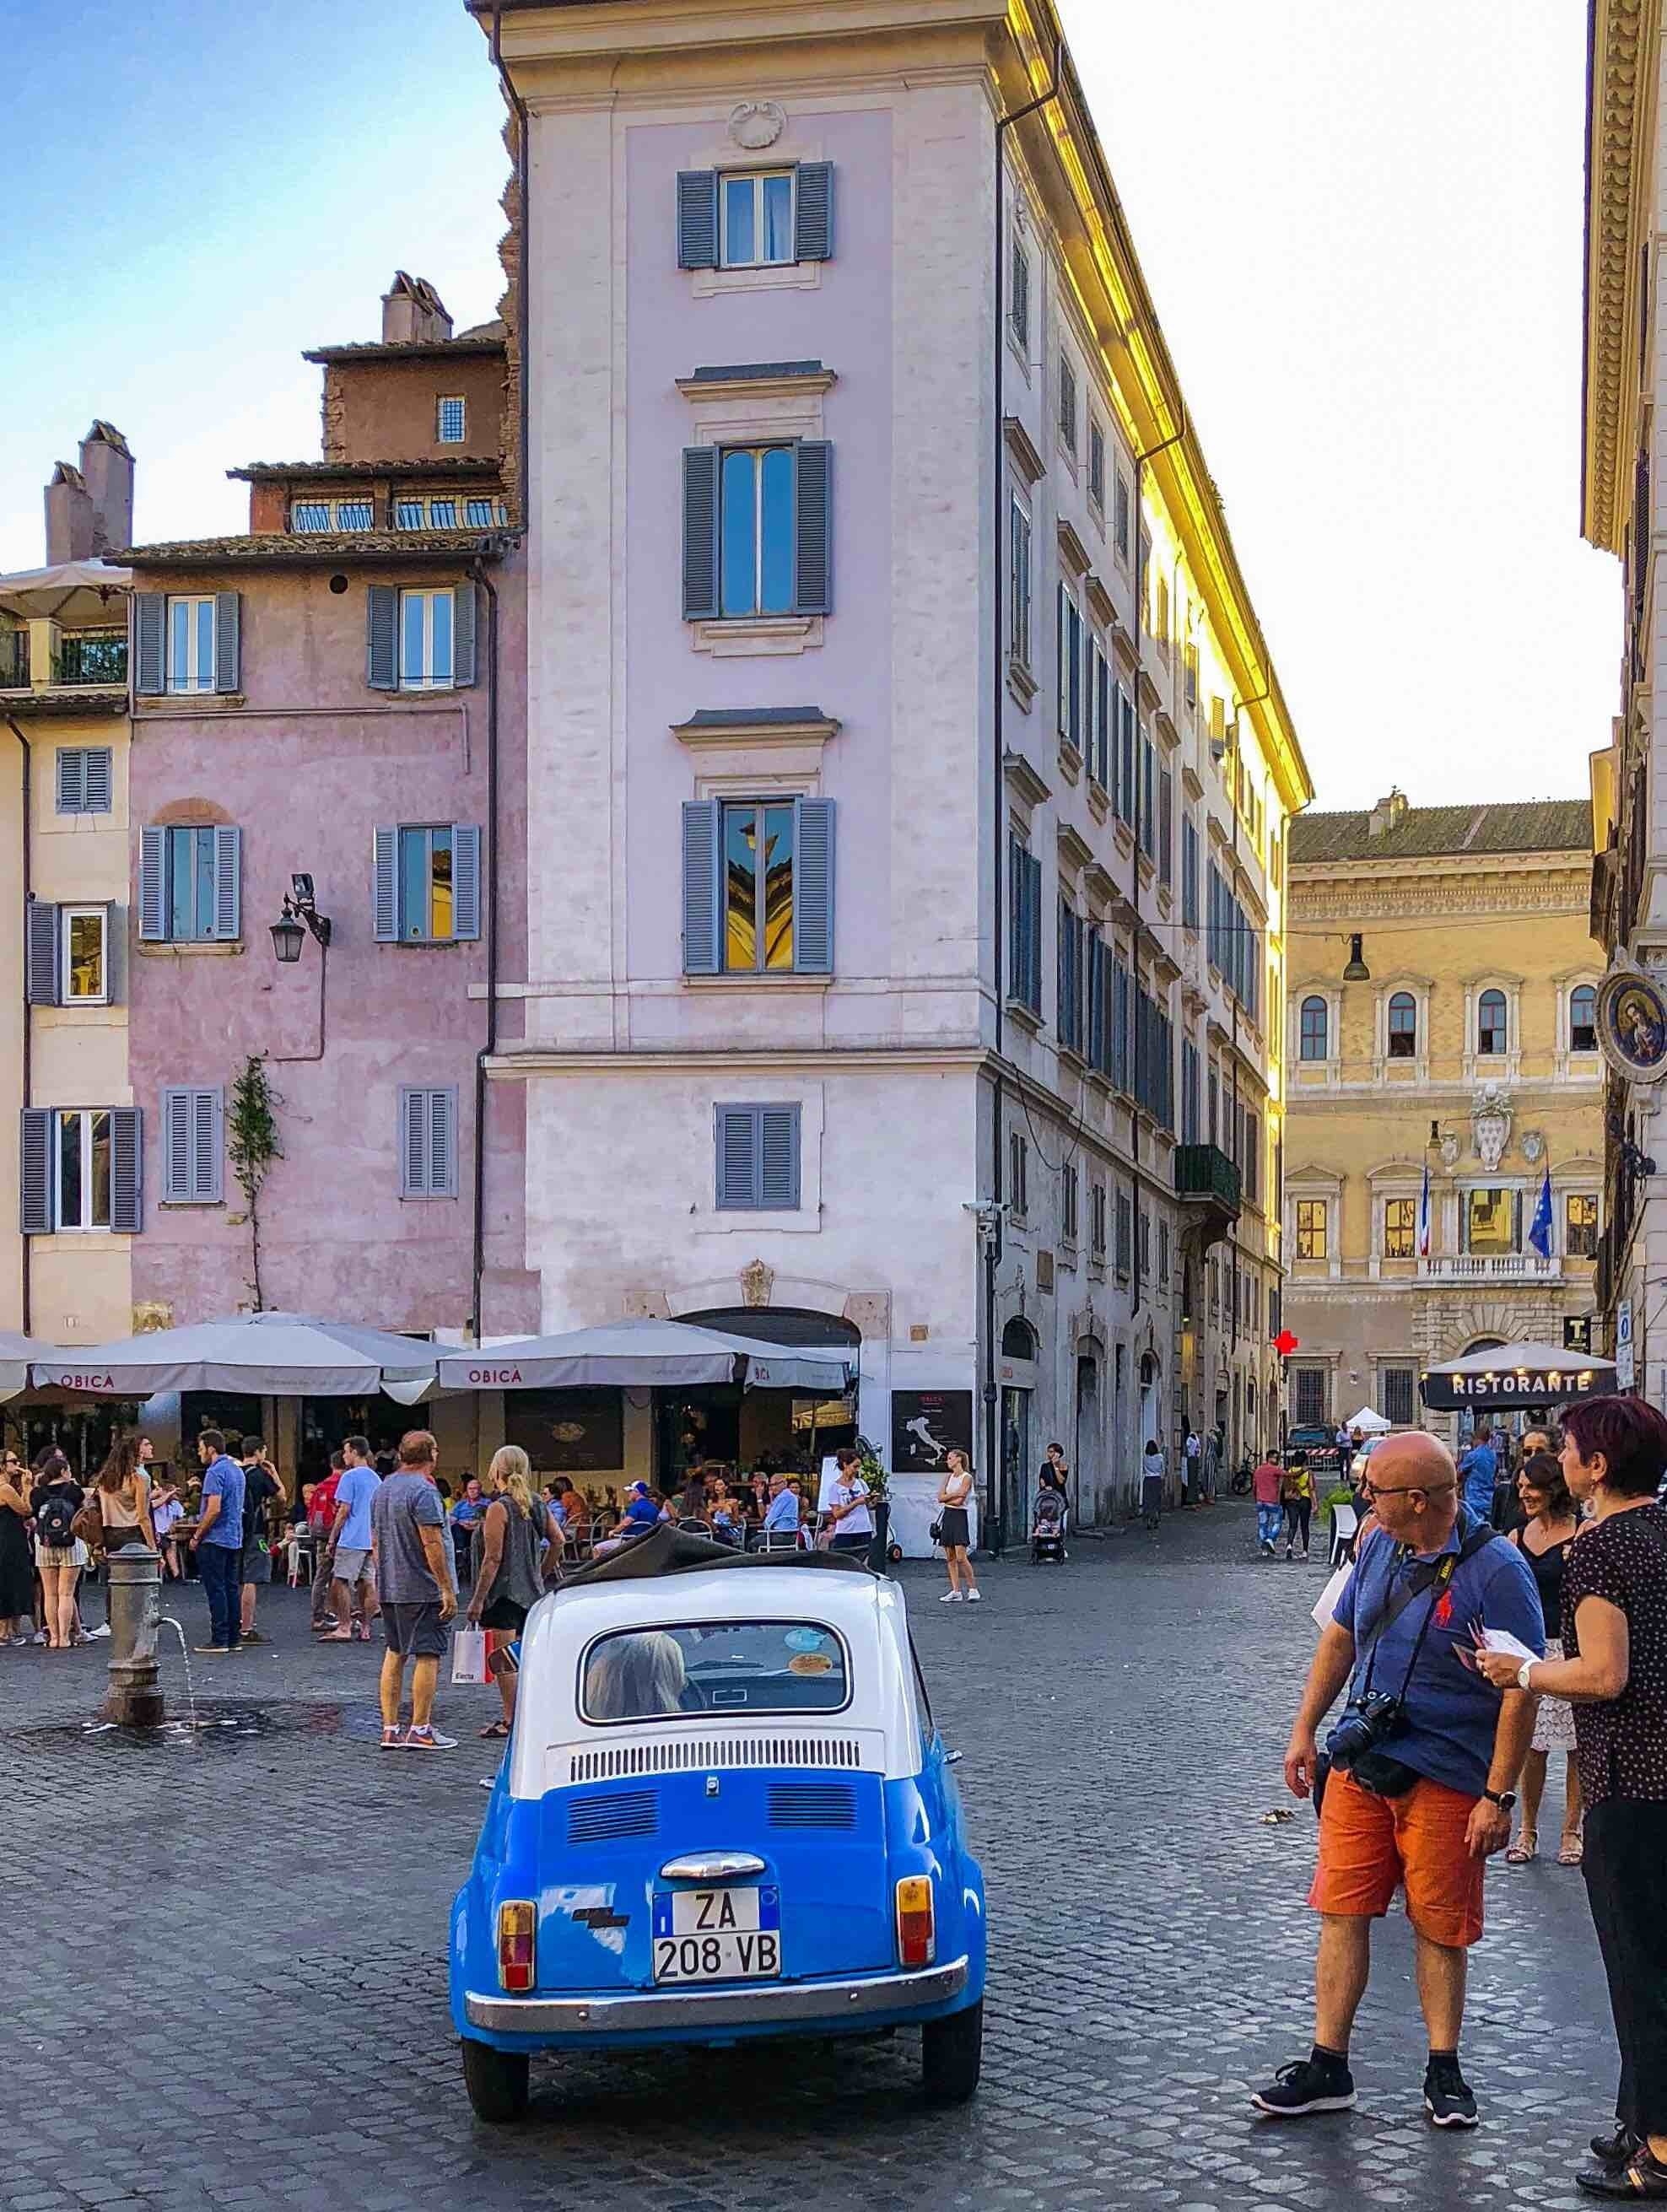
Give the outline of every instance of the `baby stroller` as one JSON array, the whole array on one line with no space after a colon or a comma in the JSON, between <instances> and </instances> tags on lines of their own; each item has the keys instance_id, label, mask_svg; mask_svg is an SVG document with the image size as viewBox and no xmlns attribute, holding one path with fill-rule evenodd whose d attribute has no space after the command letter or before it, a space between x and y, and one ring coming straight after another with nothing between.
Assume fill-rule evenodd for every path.
<instances>
[{"instance_id":1,"label":"baby stroller","mask_svg":"<svg viewBox=\"0 0 1667 2212\"><path fill-rule=\"evenodd\" d=\"M1066 1543L1068 1519L1067 1503L1063 1494L1049 1486L1039 1490L1034 1510L1031 1534L1031 1559L1034 1563L1063 1564L1068 1556Z\"/></svg>"}]
</instances>

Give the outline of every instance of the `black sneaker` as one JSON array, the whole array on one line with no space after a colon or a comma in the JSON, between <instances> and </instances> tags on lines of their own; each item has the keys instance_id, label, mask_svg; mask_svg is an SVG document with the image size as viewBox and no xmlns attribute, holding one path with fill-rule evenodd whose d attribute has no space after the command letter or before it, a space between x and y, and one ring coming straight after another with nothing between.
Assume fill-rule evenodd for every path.
<instances>
[{"instance_id":1,"label":"black sneaker","mask_svg":"<svg viewBox=\"0 0 1667 2212\"><path fill-rule=\"evenodd\" d=\"M1351 2109L1358 2101L1351 2072L1343 2063L1317 2063L1311 2057L1280 2068L1271 2085L1253 2094L1252 2104L1262 2112L1276 2118L1296 2118L1316 2112Z\"/></svg>"},{"instance_id":2,"label":"black sneaker","mask_svg":"<svg viewBox=\"0 0 1667 2212\"><path fill-rule=\"evenodd\" d=\"M1667 2166L1656 2159L1646 2143L1638 2143L1624 2163L1615 2166L1604 2163L1577 2172L1576 2185L1591 2194L1629 2201L1667 2201Z\"/></svg>"},{"instance_id":3,"label":"black sneaker","mask_svg":"<svg viewBox=\"0 0 1667 2212\"><path fill-rule=\"evenodd\" d=\"M1642 2139L1624 2124L1618 2124L1609 2135L1597 2135L1590 2139L1590 2147L1601 2165L1613 2168L1623 2167L1637 2149L1642 2146Z\"/></svg>"},{"instance_id":4,"label":"black sneaker","mask_svg":"<svg viewBox=\"0 0 1667 2212\"><path fill-rule=\"evenodd\" d=\"M1470 2129L1479 2124L1475 2097L1463 2079L1456 2058L1431 2062L1427 2067L1424 2084L1424 2102L1427 2113L1437 2127Z\"/></svg>"}]
</instances>

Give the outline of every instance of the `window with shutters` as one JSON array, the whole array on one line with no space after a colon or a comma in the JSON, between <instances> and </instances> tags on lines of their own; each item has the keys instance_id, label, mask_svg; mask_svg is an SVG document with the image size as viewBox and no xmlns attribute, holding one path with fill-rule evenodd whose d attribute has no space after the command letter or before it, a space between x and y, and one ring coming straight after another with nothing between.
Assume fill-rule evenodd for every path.
<instances>
[{"instance_id":1,"label":"window with shutters","mask_svg":"<svg viewBox=\"0 0 1667 2212\"><path fill-rule=\"evenodd\" d=\"M399 1091L399 1194L405 1200L454 1199L458 1196L458 1091L456 1086L424 1087L402 1086Z\"/></svg>"},{"instance_id":2,"label":"window with shutters","mask_svg":"<svg viewBox=\"0 0 1667 2212\"><path fill-rule=\"evenodd\" d=\"M1118 1279L1127 1280L1132 1272L1133 1256L1133 1210L1130 1197L1127 1192L1118 1189L1116 1199L1116 1228L1115 1267Z\"/></svg>"},{"instance_id":3,"label":"window with shutters","mask_svg":"<svg viewBox=\"0 0 1667 2212\"><path fill-rule=\"evenodd\" d=\"M400 940L429 942L452 939L455 935L453 892L453 838L451 825L403 826L398 830L398 929Z\"/></svg>"},{"instance_id":4,"label":"window with shutters","mask_svg":"<svg viewBox=\"0 0 1667 2212\"><path fill-rule=\"evenodd\" d=\"M1173 776L1169 768L1165 767L1159 771L1158 821L1158 863L1160 884L1168 885L1172 881L1173 823Z\"/></svg>"},{"instance_id":5,"label":"window with shutters","mask_svg":"<svg viewBox=\"0 0 1667 2212\"><path fill-rule=\"evenodd\" d=\"M108 747L59 747L56 756L56 811L61 815L99 814L110 812L113 804L113 750Z\"/></svg>"},{"instance_id":6,"label":"window with shutters","mask_svg":"<svg viewBox=\"0 0 1667 2212\"><path fill-rule=\"evenodd\" d=\"M727 449L721 455L720 476L720 612L727 617L792 612L795 602L795 467L791 445Z\"/></svg>"},{"instance_id":7,"label":"window with shutters","mask_svg":"<svg viewBox=\"0 0 1667 2212\"><path fill-rule=\"evenodd\" d=\"M448 395L440 397L437 402L436 439L441 444L458 444L465 441L466 432L466 407L463 396Z\"/></svg>"},{"instance_id":8,"label":"window with shutters","mask_svg":"<svg viewBox=\"0 0 1667 2212\"><path fill-rule=\"evenodd\" d=\"M1131 546L1132 492L1129 479L1120 468L1116 473L1114 490L1113 532L1114 547L1119 560L1126 564L1129 557Z\"/></svg>"},{"instance_id":9,"label":"window with shutters","mask_svg":"<svg viewBox=\"0 0 1667 2212\"><path fill-rule=\"evenodd\" d=\"M1171 1231L1169 1222L1160 1219L1159 1228L1159 1248L1158 1281L1160 1288L1167 1288L1170 1285L1171 1264Z\"/></svg>"},{"instance_id":10,"label":"window with shutters","mask_svg":"<svg viewBox=\"0 0 1667 2212\"><path fill-rule=\"evenodd\" d=\"M1031 516L1015 494L1011 500L1009 526L1009 653L1013 664L1028 673L1031 665L1032 602L1032 538Z\"/></svg>"},{"instance_id":11,"label":"window with shutters","mask_svg":"<svg viewBox=\"0 0 1667 2212\"><path fill-rule=\"evenodd\" d=\"M378 943L437 944L477 939L480 934L481 831L478 825L458 823L377 826L373 834L374 896L374 936Z\"/></svg>"},{"instance_id":12,"label":"window with shutters","mask_svg":"<svg viewBox=\"0 0 1667 2212\"><path fill-rule=\"evenodd\" d=\"M1009 1131L1009 1149L1007 1202L1011 1216L1015 1221L1023 1222L1028 1212L1028 1143L1024 1134L1018 1129Z\"/></svg>"},{"instance_id":13,"label":"window with shutters","mask_svg":"<svg viewBox=\"0 0 1667 2212\"><path fill-rule=\"evenodd\" d=\"M1116 762L1114 805L1118 819L1133 830L1136 817L1135 747L1135 718L1133 696L1120 682L1114 688Z\"/></svg>"},{"instance_id":14,"label":"window with shutters","mask_svg":"<svg viewBox=\"0 0 1667 2212\"><path fill-rule=\"evenodd\" d=\"M59 983L60 1002L64 1005L106 1005L110 1000L108 954L110 908L105 904L85 906L65 906L59 908L58 921L61 966Z\"/></svg>"},{"instance_id":15,"label":"window with shutters","mask_svg":"<svg viewBox=\"0 0 1667 2212\"><path fill-rule=\"evenodd\" d=\"M1057 426L1059 444L1068 456L1075 459L1078 443L1078 390L1075 372L1068 357L1062 352L1058 364L1058 398Z\"/></svg>"},{"instance_id":16,"label":"window with shutters","mask_svg":"<svg viewBox=\"0 0 1667 2212\"><path fill-rule=\"evenodd\" d=\"M1182 919L1183 926L1195 932L1199 927L1200 838L1195 823L1189 817L1183 820L1182 848Z\"/></svg>"},{"instance_id":17,"label":"window with shutters","mask_svg":"<svg viewBox=\"0 0 1667 2212\"><path fill-rule=\"evenodd\" d=\"M1106 458L1105 432L1100 423L1091 416L1088 441L1087 488L1089 498L1095 507L1103 510L1104 503Z\"/></svg>"},{"instance_id":18,"label":"window with shutters","mask_svg":"<svg viewBox=\"0 0 1667 2212\"><path fill-rule=\"evenodd\" d=\"M1058 1040L1062 1050L1081 1055L1084 1040L1084 924L1062 891L1059 894L1056 910L1057 1006Z\"/></svg>"},{"instance_id":19,"label":"window with shutters","mask_svg":"<svg viewBox=\"0 0 1667 2212\"><path fill-rule=\"evenodd\" d=\"M1083 640L1086 633L1081 612L1070 590L1062 581L1057 587L1056 623L1057 726L1061 743L1080 755L1083 750L1084 691Z\"/></svg>"},{"instance_id":20,"label":"window with shutters","mask_svg":"<svg viewBox=\"0 0 1667 2212\"><path fill-rule=\"evenodd\" d=\"M796 1103L718 1104L715 1109L715 1205L718 1211L797 1211L800 1202L800 1107Z\"/></svg>"},{"instance_id":21,"label":"window with shutters","mask_svg":"<svg viewBox=\"0 0 1667 2212\"><path fill-rule=\"evenodd\" d=\"M223 1200L223 1093L219 1088L165 1087L161 1095L162 1158L161 1198L169 1204L214 1204Z\"/></svg>"},{"instance_id":22,"label":"window with shutters","mask_svg":"<svg viewBox=\"0 0 1667 2212\"><path fill-rule=\"evenodd\" d=\"M682 171L677 175L676 205L678 263L684 270L769 272L831 258L833 240L833 165L818 161L766 168Z\"/></svg>"},{"instance_id":23,"label":"window with shutters","mask_svg":"<svg viewBox=\"0 0 1667 2212\"><path fill-rule=\"evenodd\" d=\"M834 968L835 803L807 796L796 799L686 802L684 808L684 972L689 975L830 975Z\"/></svg>"},{"instance_id":24,"label":"window with shutters","mask_svg":"<svg viewBox=\"0 0 1667 2212\"><path fill-rule=\"evenodd\" d=\"M1029 256L1015 231L1012 241L1010 292L1008 319L1012 336L1022 356L1028 354L1031 313L1031 266Z\"/></svg>"},{"instance_id":25,"label":"window with shutters","mask_svg":"<svg viewBox=\"0 0 1667 2212\"><path fill-rule=\"evenodd\" d=\"M234 941L240 933L240 832L223 825L176 825L146 829L142 832L140 878L141 937L148 940L177 942Z\"/></svg>"},{"instance_id":26,"label":"window with shutters","mask_svg":"<svg viewBox=\"0 0 1667 2212\"><path fill-rule=\"evenodd\" d=\"M1067 1164L1062 1172L1062 1208L1061 1235L1062 1243L1074 1247L1078 1240L1080 1181L1079 1169L1074 1164Z\"/></svg>"},{"instance_id":27,"label":"window with shutters","mask_svg":"<svg viewBox=\"0 0 1667 2212\"><path fill-rule=\"evenodd\" d=\"M215 595L168 598L167 604L167 690L177 693L210 692L216 690L216 602Z\"/></svg>"},{"instance_id":28,"label":"window with shutters","mask_svg":"<svg viewBox=\"0 0 1667 2212\"><path fill-rule=\"evenodd\" d=\"M21 1113L20 1226L23 1235L137 1233L142 1226L141 1114L134 1108L28 1109Z\"/></svg>"},{"instance_id":29,"label":"window with shutters","mask_svg":"<svg viewBox=\"0 0 1667 2212\"><path fill-rule=\"evenodd\" d=\"M52 1115L52 1222L58 1233L84 1233L109 1231L113 1224L113 1116L109 1109L59 1110Z\"/></svg>"},{"instance_id":30,"label":"window with shutters","mask_svg":"<svg viewBox=\"0 0 1667 2212\"><path fill-rule=\"evenodd\" d=\"M1042 864L1016 834L1012 834L1008 848L1009 958L1007 981L1009 998L1039 1019L1042 1012Z\"/></svg>"},{"instance_id":31,"label":"window with shutters","mask_svg":"<svg viewBox=\"0 0 1667 2212\"><path fill-rule=\"evenodd\" d=\"M1086 727L1086 760L1092 781L1098 786L1103 797L1109 793L1113 773L1112 688L1108 659L1101 639L1091 635L1088 658L1087 694L1085 707Z\"/></svg>"},{"instance_id":32,"label":"window with shutters","mask_svg":"<svg viewBox=\"0 0 1667 2212\"><path fill-rule=\"evenodd\" d=\"M402 590L398 595L398 689L450 688L453 682L455 594L452 589Z\"/></svg>"},{"instance_id":33,"label":"window with shutters","mask_svg":"<svg viewBox=\"0 0 1667 2212\"><path fill-rule=\"evenodd\" d=\"M1097 1182L1091 1186L1090 1255L1092 1261L1103 1267L1107 1256L1107 1191L1104 1183Z\"/></svg>"},{"instance_id":34,"label":"window with shutters","mask_svg":"<svg viewBox=\"0 0 1667 2212\"><path fill-rule=\"evenodd\" d=\"M720 181L721 266L736 268L789 263L794 260L794 172L788 169L752 173L726 172Z\"/></svg>"},{"instance_id":35,"label":"window with shutters","mask_svg":"<svg viewBox=\"0 0 1667 2212\"><path fill-rule=\"evenodd\" d=\"M724 899L723 966L726 972L793 971L794 966L794 903L795 809L788 803L728 803L722 805Z\"/></svg>"}]
</instances>

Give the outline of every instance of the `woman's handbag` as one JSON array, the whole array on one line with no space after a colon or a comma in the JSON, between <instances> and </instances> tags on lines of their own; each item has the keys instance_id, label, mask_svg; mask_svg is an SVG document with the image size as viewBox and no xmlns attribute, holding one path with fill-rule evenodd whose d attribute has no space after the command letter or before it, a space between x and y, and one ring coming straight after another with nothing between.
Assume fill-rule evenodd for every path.
<instances>
[{"instance_id":1,"label":"woman's handbag","mask_svg":"<svg viewBox=\"0 0 1667 2212\"><path fill-rule=\"evenodd\" d=\"M86 1543L91 1550L102 1548L106 1540L101 1509L95 1492L76 1512L71 1522L71 1533L74 1539Z\"/></svg>"},{"instance_id":2,"label":"woman's handbag","mask_svg":"<svg viewBox=\"0 0 1667 2212\"><path fill-rule=\"evenodd\" d=\"M935 1545L941 1545L943 1535L943 1523L940 1516L930 1524L928 1530L928 1536L931 1542Z\"/></svg>"}]
</instances>

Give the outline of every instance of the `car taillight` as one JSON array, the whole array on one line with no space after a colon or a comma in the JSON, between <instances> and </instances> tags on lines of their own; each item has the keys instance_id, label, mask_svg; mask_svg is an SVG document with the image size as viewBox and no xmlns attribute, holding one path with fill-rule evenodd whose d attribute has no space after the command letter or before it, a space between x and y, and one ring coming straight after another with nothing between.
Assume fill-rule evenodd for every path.
<instances>
[{"instance_id":1,"label":"car taillight","mask_svg":"<svg viewBox=\"0 0 1667 2212\"><path fill-rule=\"evenodd\" d=\"M499 1978L503 1989L511 1991L526 1990L533 1987L536 1931L536 1907L529 1901L501 1903L497 1917L497 1943Z\"/></svg>"},{"instance_id":2,"label":"car taillight","mask_svg":"<svg viewBox=\"0 0 1667 2212\"><path fill-rule=\"evenodd\" d=\"M896 1887L896 1915L898 1959L904 1968L930 1966L935 1955L935 1935L932 1881L926 1876L911 1876L900 1879Z\"/></svg>"}]
</instances>

